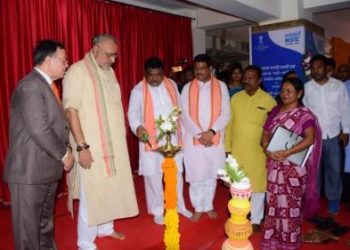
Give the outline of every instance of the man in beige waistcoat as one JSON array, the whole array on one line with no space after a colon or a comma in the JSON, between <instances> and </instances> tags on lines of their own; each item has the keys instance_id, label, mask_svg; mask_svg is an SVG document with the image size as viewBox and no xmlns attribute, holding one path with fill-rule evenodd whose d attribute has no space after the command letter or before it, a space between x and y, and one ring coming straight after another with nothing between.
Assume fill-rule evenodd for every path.
<instances>
[{"instance_id":1,"label":"man in beige waistcoat","mask_svg":"<svg viewBox=\"0 0 350 250\"><path fill-rule=\"evenodd\" d=\"M114 230L113 221L117 219L130 217L138 215L138 209L132 177L126 140L126 133L119 85L112 67L118 54L118 47L115 38L109 34L101 34L92 39L92 48L82 60L72 65L65 76L63 83L63 103L71 128L71 141L77 161L77 163L68 176L68 183L69 195L68 208L72 213L72 199L80 198L78 221L78 249L96 249L95 238L107 236L122 240L126 237L123 234Z\"/></svg>"}]
</instances>

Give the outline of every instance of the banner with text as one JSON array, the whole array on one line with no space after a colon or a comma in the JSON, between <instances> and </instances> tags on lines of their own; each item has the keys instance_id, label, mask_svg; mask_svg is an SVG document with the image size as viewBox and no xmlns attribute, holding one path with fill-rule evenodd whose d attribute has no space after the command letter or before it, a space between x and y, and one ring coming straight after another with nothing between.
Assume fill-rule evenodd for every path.
<instances>
[{"instance_id":1,"label":"banner with text","mask_svg":"<svg viewBox=\"0 0 350 250\"><path fill-rule=\"evenodd\" d=\"M274 96L278 95L280 92L280 85L284 74L290 71L296 71L299 77L303 78L304 72L303 73L302 62L305 51L305 27L301 26L291 28L253 33L251 35L251 56L252 64L256 64L262 68L262 82L267 92Z\"/></svg>"}]
</instances>

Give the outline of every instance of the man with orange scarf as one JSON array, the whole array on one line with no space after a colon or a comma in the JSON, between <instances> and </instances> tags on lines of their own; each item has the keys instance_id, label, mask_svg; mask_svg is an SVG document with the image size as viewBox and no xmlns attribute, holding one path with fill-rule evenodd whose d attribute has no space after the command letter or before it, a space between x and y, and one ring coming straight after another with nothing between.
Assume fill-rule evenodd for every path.
<instances>
[{"instance_id":1,"label":"man with orange scarf","mask_svg":"<svg viewBox=\"0 0 350 250\"><path fill-rule=\"evenodd\" d=\"M129 159L126 138L126 132L123 107L122 108L120 86L114 72L113 66L118 56L118 45L115 37L106 33L95 36L92 40L92 49L86 53L83 59L73 64L68 71L63 81L63 104L71 127L71 143L75 157L78 161L68 175L67 181L69 193L68 200L68 209L73 214L73 199L79 199L78 226L78 246L79 250L97 249L95 242L96 237L110 237L121 240L125 239L125 235L114 228L114 220L132 217L138 215L138 208Z\"/></svg>"},{"instance_id":2,"label":"man with orange scarf","mask_svg":"<svg viewBox=\"0 0 350 250\"><path fill-rule=\"evenodd\" d=\"M190 184L190 197L192 204L195 209L195 213L192 218L193 221L198 221L201 217L203 212L207 213L210 219L214 219L218 216L213 207L213 202L216 190L217 176L217 171L224 167L225 162L224 135L225 128L230 118L229 95L226 85L211 75L211 58L206 54L199 54L194 59L195 79L184 87L181 98L182 104L182 120L184 128L184 160L186 171L186 179Z\"/></svg>"},{"instance_id":3,"label":"man with orange scarf","mask_svg":"<svg viewBox=\"0 0 350 250\"><path fill-rule=\"evenodd\" d=\"M162 61L156 57L152 57L147 59L144 66L145 76L132 90L129 103L128 117L130 126L133 132L139 138L139 174L144 176L146 199L148 212L154 216L154 222L157 224L163 224L164 220L163 216L164 210L163 185L162 181L163 175L161 165L164 159L162 155L154 150L165 143L163 140L158 143L156 139L158 134L155 121L161 115L167 115L172 111L173 107L179 107L180 97L175 83L164 76ZM177 186L178 212L188 218L192 217L192 213L186 209L183 197L183 182L182 171L183 159L182 152L178 152L175 158L178 170L177 179ZM179 127L176 135L172 135L172 144L181 144L181 128Z\"/></svg>"}]
</instances>

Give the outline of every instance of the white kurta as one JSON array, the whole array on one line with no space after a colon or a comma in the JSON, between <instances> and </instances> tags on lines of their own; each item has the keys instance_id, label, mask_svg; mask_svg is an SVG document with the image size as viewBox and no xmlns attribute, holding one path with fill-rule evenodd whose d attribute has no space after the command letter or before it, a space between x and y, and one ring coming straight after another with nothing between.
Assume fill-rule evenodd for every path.
<instances>
[{"instance_id":1,"label":"white kurta","mask_svg":"<svg viewBox=\"0 0 350 250\"><path fill-rule=\"evenodd\" d=\"M143 104L143 91L142 80L134 88L131 93L129 104L128 116L129 122L130 127L134 134L136 134L136 130L139 126L143 124L144 105ZM141 142L139 144L139 175L149 176L163 173L161 168L164 158L162 154L155 152L145 152L145 143ZM158 87L148 86L152 99L154 112L154 116L157 118L161 115L168 115L172 111L173 107L170 97L163 81ZM183 157L182 152L177 153L175 158L176 160L178 171L182 173L182 159ZM177 137L174 133L172 136L172 143L177 146ZM165 144L165 137L157 144L160 146ZM177 95L178 99L178 103L180 104L180 98L178 93ZM172 82L176 91L177 89L176 84Z\"/></svg>"},{"instance_id":2,"label":"white kurta","mask_svg":"<svg viewBox=\"0 0 350 250\"><path fill-rule=\"evenodd\" d=\"M210 128L211 115L211 82L209 81L205 83L199 81L199 109L198 111L200 124L204 131L201 131L198 125L196 125L189 115L189 89L190 83L184 86L181 96L181 105L182 113L181 118L184 129L183 133L184 145L184 160L186 171L186 181L191 182L199 182L204 180L207 178L217 178L217 170L223 168L225 163L225 159L224 136L225 128L230 118L230 100L227 88L223 82L219 81L222 99L221 104L221 111L218 118ZM220 133L220 141L218 145L214 145L210 147L206 147L202 145L193 145L193 137L198 137L199 133L209 130L212 129Z\"/></svg>"}]
</instances>

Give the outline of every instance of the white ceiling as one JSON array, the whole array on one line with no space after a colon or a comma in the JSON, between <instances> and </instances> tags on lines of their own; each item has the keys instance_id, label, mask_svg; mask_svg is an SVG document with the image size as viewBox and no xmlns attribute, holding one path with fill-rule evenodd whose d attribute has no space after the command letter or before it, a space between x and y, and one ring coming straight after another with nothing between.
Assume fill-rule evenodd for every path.
<instances>
[{"instance_id":1,"label":"white ceiling","mask_svg":"<svg viewBox=\"0 0 350 250\"><path fill-rule=\"evenodd\" d=\"M350 29L350 0L111 0L118 2L143 8L155 10L177 15L189 17L197 20L197 27L207 31L207 35L217 37L222 33L225 38L242 42L248 42L249 38L248 27L253 24L275 20L283 19L282 15L286 12L285 8L282 14L282 3L297 4L293 1L301 1L303 7L302 11L309 13L315 23L325 27L331 31L327 36L338 36L339 33L343 33L344 25L349 27L346 32ZM343 23L342 27L334 27L330 23ZM213 23L207 21L212 18ZM201 26L201 19L205 24ZM332 31L339 29L338 33Z\"/></svg>"},{"instance_id":2,"label":"white ceiling","mask_svg":"<svg viewBox=\"0 0 350 250\"><path fill-rule=\"evenodd\" d=\"M144 8L156 10L177 15L185 16L193 18L197 18L197 12L204 9L214 12L240 18L255 23L264 22L275 19L279 19L281 14L281 6L282 1L299 1L297 0L112 0L118 2L138 6ZM350 23L350 0L298 0L302 1L305 11L320 15L325 18L329 17L328 15L341 21ZM269 4L260 4L265 2Z\"/></svg>"}]
</instances>

